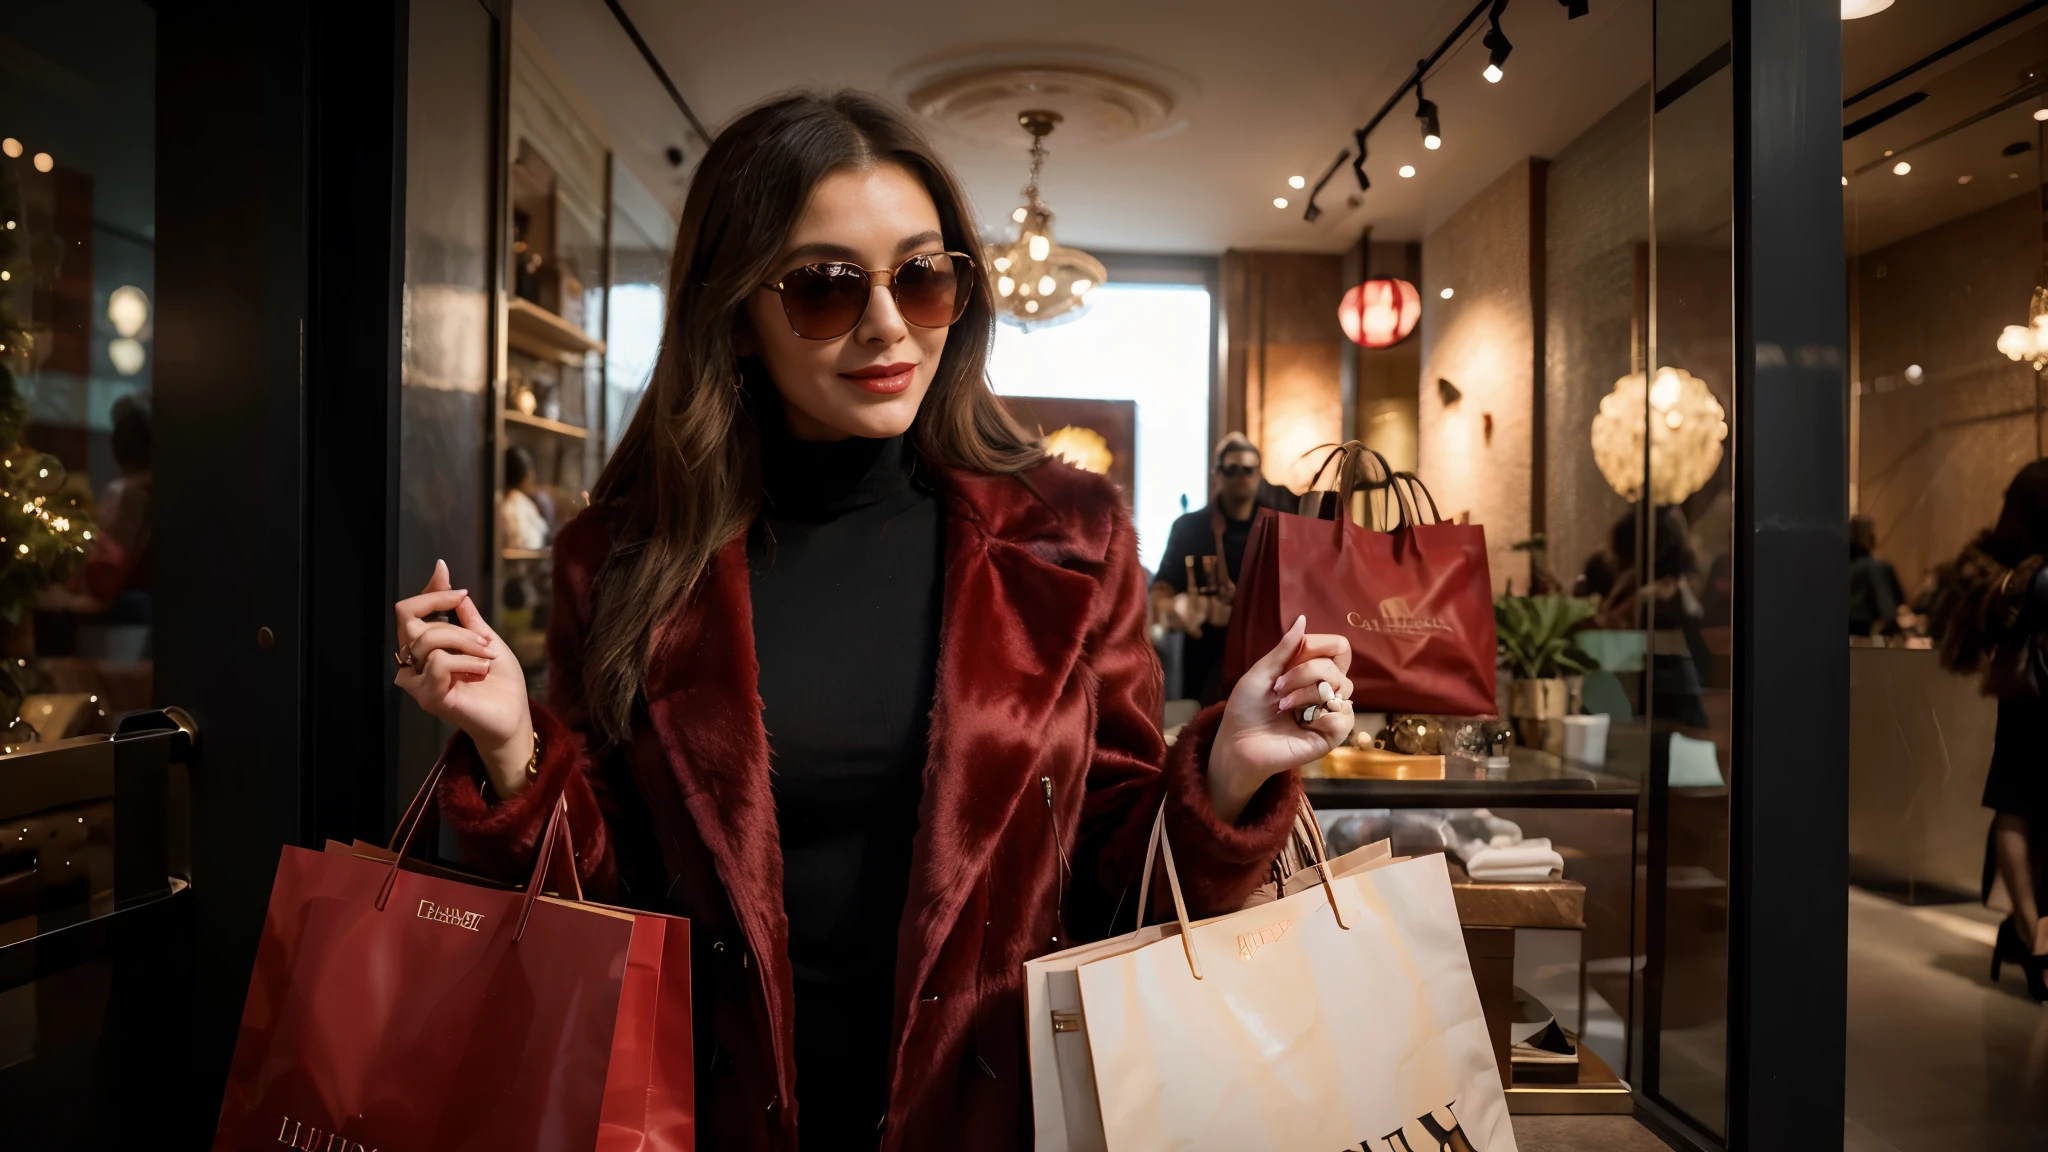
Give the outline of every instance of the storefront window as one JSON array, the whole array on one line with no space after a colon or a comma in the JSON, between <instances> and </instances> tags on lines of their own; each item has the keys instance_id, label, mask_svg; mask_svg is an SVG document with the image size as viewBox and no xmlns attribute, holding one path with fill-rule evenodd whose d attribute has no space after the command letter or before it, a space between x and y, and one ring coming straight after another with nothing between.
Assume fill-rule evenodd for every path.
<instances>
[{"instance_id":1,"label":"storefront window","mask_svg":"<svg viewBox=\"0 0 2048 1152\"><path fill-rule=\"evenodd\" d=\"M1134 514L1142 560L1155 565L1174 520L1188 509L1201 507L1209 498L1205 442L1210 375L1211 295L1199 286L1122 284L1112 282L1090 294L1088 312L1072 322L1032 332L1000 325L989 372L996 391L1006 397L1135 402L1137 427L1128 444L1104 443L1105 450L1131 452L1135 457ZM1042 427L1045 434L1056 434L1066 421Z\"/></svg>"},{"instance_id":2,"label":"storefront window","mask_svg":"<svg viewBox=\"0 0 2048 1152\"><path fill-rule=\"evenodd\" d=\"M152 706L153 483L151 467L154 269L154 15L146 4L97 0L80 4L15 6L0 24L0 388L0 531L7 560L0 584L1 708L20 707L23 721L7 738L11 744L109 731L121 712Z\"/></svg>"},{"instance_id":3,"label":"storefront window","mask_svg":"<svg viewBox=\"0 0 2048 1152\"><path fill-rule=\"evenodd\" d=\"M1653 241L1649 252L1646 377L1634 379L1627 416L1641 421L1647 479L1638 504L1636 621L1648 634L1646 669L1650 746L1647 814L1650 832L1644 887L1641 1081L1658 1100L1718 1136L1727 1134L1730 787L1739 772L1732 739L1735 407L1733 276L1734 77L1729 7L1723 4L1660 0L1656 7L1654 111L1651 120Z\"/></svg>"}]
</instances>

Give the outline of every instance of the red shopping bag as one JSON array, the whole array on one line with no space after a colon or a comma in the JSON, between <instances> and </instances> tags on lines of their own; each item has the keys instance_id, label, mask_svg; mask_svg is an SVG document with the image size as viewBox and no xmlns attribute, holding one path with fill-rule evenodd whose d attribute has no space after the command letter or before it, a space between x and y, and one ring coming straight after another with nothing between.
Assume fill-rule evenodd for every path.
<instances>
[{"instance_id":1,"label":"red shopping bag","mask_svg":"<svg viewBox=\"0 0 2048 1152\"><path fill-rule=\"evenodd\" d=\"M1225 675L1229 684L1276 644L1297 616L1306 615L1310 632L1345 634L1352 646L1353 699L1358 710L1466 716L1495 715L1496 637L1487 551L1482 526L1443 523L1426 489L1412 473L1396 473L1375 453L1353 440L1331 455L1342 462L1334 501L1314 491L1303 502L1316 501L1327 519L1264 510L1254 524L1246 546L1225 654ZM1351 522L1352 493L1362 486L1386 496L1397 523L1391 532L1378 532Z\"/></svg>"},{"instance_id":2,"label":"red shopping bag","mask_svg":"<svg viewBox=\"0 0 2048 1152\"><path fill-rule=\"evenodd\" d=\"M694 1141L688 921L538 895L557 841L574 891L565 806L559 799L526 890L512 890L399 867L444 767L438 763L381 860L346 849L322 853L286 846L280 859L213 1147L215 1151L391 1152L396 1149L559 1152L688 1152Z\"/></svg>"}]
</instances>

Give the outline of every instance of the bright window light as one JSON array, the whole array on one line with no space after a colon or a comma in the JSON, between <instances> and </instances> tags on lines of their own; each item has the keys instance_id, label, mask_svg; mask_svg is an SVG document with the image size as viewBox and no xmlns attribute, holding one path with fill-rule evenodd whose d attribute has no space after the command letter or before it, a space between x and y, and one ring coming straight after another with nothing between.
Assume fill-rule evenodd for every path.
<instances>
[{"instance_id":1,"label":"bright window light","mask_svg":"<svg viewBox=\"0 0 2048 1152\"><path fill-rule=\"evenodd\" d=\"M1138 412L1134 505L1140 560L1149 571L1158 564L1184 494L1193 510L1208 500L1207 454L1211 296L1202 287L1110 283L1095 287L1088 295L1088 311L1076 320L1031 332L999 324L989 372L996 391L1003 395L1136 401Z\"/></svg>"}]
</instances>

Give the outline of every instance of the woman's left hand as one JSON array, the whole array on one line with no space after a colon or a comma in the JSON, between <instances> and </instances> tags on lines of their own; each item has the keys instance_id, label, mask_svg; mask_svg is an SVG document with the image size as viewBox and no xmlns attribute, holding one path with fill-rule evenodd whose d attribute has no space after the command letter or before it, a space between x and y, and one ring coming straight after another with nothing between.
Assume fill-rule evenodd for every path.
<instances>
[{"instance_id":1,"label":"woman's left hand","mask_svg":"<svg viewBox=\"0 0 2048 1152\"><path fill-rule=\"evenodd\" d=\"M1210 800L1223 821L1233 824L1256 792L1271 776L1312 762L1342 744L1353 730L1352 683L1346 675L1352 654L1348 640L1340 634L1306 634L1306 617L1299 617L1275 647L1243 674L1228 699L1209 757L1207 780ZM1306 728L1295 719L1309 705L1322 703L1319 684L1327 683L1336 696L1324 706L1325 711Z\"/></svg>"}]
</instances>

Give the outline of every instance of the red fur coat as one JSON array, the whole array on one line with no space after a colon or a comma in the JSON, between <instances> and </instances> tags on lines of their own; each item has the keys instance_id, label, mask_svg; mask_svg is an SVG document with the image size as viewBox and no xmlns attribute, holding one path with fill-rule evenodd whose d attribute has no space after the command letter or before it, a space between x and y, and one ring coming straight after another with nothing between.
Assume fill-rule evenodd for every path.
<instances>
[{"instance_id":1,"label":"red fur coat","mask_svg":"<svg viewBox=\"0 0 2048 1152\"><path fill-rule=\"evenodd\" d=\"M908 899L896 931L895 1050L883 1144L885 1149L1010 1149L1028 1146L1031 1124L1021 982L1024 961L1104 933L1121 899L1120 931L1130 928L1134 888L1151 822L1162 800L1194 914L1234 908L1262 878L1290 831L1300 786L1293 773L1268 782L1234 826L1223 824L1208 803L1203 771L1221 709L1204 711L1170 752L1159 733L1163 674L1147 638L1145 589L1132 526L1117 494L1103 479L1051 462L1012 478L941 472L946 552L939 668ZM543 750L538 779L514 801L487 806L471 773L450 772L439 801L472 863L523 878L554 797L567 794L579 864L593 899L616 892L622 828L652 826L672 883L661 908L692 919L699 1149L789 1149L796 1145L791 984L778 838L754 652L744 538L728 544L652 655L632 743L594 754L579 688L591 582L610 545L596 516L582 515L557 540L548 706L534 708ZM631 772L640 811L626 811L606 781ZM856 658L819 637L819 659ZM1064 882L1057 836L1073 872Z\"/></svg>"}]
</instances>

